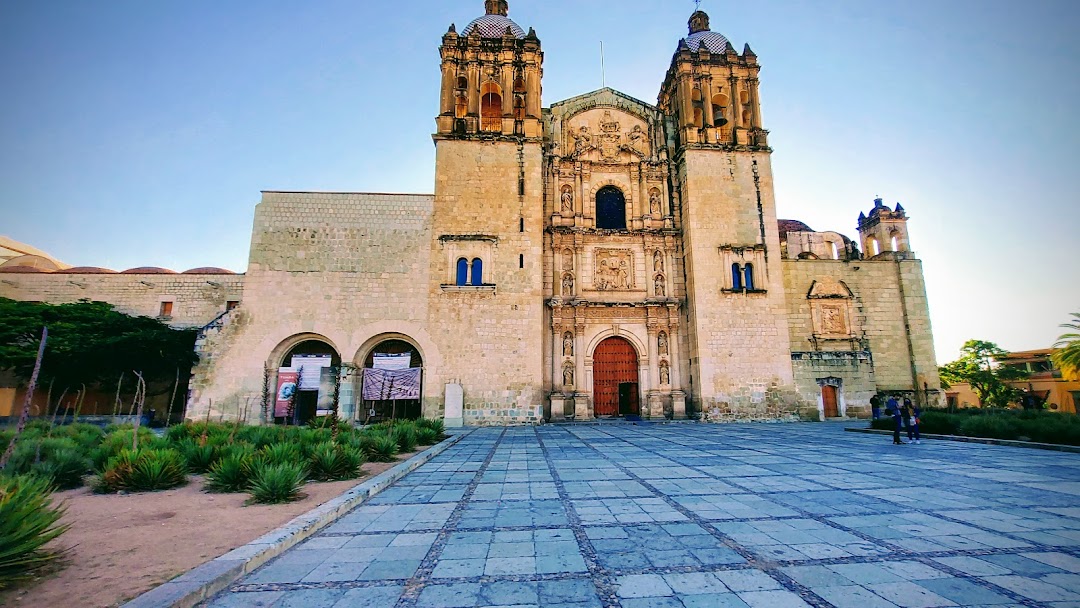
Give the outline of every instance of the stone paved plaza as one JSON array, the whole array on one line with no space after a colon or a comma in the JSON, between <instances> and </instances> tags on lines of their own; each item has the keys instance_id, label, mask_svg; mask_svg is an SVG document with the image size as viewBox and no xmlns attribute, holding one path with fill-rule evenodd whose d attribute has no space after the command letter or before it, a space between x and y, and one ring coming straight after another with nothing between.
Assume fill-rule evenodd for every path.
<instances>
[{"instance_id":1,"label":"stone paved plaza","mask_svg":"<svg viewBox=\"0 0 1080 608\"><path fill-rule=\"evenodd\" d=\"M847 433L837 424L738 425L617 425L476 429L456 445L310 539L262 567L207 604L215 608L261 606L369 608L542 606L548 608L639 607L678 608L834 606L842 608L965 606L1080 606L1080 454L936 441L893 447L890 437Z\"/></svg>"}]
</instances>

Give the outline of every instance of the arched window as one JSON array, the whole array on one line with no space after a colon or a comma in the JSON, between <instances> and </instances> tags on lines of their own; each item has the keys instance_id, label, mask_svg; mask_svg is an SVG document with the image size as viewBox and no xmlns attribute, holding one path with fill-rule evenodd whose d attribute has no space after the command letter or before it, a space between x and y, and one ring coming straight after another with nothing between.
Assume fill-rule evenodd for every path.
<instances>
[{"instance_id":1,"label":"arched window","mask_svg":"<svg viewBox=\"0 0 1080 608\"><path fill-rule=\"evenodd\" d=\"M900 251L899 244L899 234L893 233L891 237L891 251Z\"/></svg>"},{"instance_id":2,"label":"arched window","mask_svg":"<svg viewBox=\"0 0 1080 608\"><path fill-rule=\"evenodd\" d=\"M463 76L459 76L457 79L457 89L464 90L468 88L468 81L467 77Z\"/></svg>"},{"instance_id":3,"label":"arched window","mask_svg":"<svg viewBox=\"0 0 1080 608\"><path fill-rule=\"evenodd\" d=\"M514 103L514 118L519 121L525 119L525 101L523 96L517 95L519 96L515 96Z\"/></svg>"},{"instance_id":4,"label":"arched window","mask_svg":"<svg viewBox=\"0 0 1080 608\"><path fill-rule=\"evenodd\" d=\"M726 117L728 102L727 96L721 94L713 95L712 104L713 116L714 122L713 126L718 127L723 127L729 122Z\"/></svg>"},{"instance_id":5,"label":"arched window","mask_svg":"<svg viewBox=\"0 0 1080 608\"><path fill-rule=\"evenodd\" d=\"M746 289L750 291L756 290L755 289L753 270L753 264L746 264L744 268L744 284Z\"/></svg>"},{"instance_id":6,"label":"arched window","mask_svg":"<svg viewBox=\"0 0 1080 608\"><path fill-rule=\"evenodd\" d=\"M867 240L866 247L867 252L874 256L881 254L880 244L876 238L871 237Z\"/></svg>"},{"instance_id":7,"label":"arched window","mask_svg":"<svg viewBox=\"0 0 1080 608\"><path fill-rule=\"evenodd\" d=\"M839 249L837 243L833 241L826 241L827 250L831 256L831 259L838 260L840 259L839 253Z\"/></svg>"},{"instance_id":8,"label":"arched window","mask_svg":"<svg viewBox=\"0 0 1080 608\"><path fill-rule=\"evenodd\" d=\"M514 82L514 93L526 93L526 86L525 79L519 75Z\"/></svg>"},{"instance_id":9,"label":"arched window","mask_svg":"<svg viewBox=\"0 0 1080 608\"><path fill-rule=\"evenodd\" d=\"M472 261L472 265L471 286L480 286L484 284L483 279L483 263L481 259L477 258Z\"/></svg>"},{"instance_id":10,"label":"arched window","mask_svg":"<svg viewBox=\"0 0 1080 608\"><path fill-rule=\"evenodd\" d=\"M464 286L468 284L469 263L467 259L462 258L457 261L456 274L456 280L455 284L458 286Z\"/></svg>"},{"instance_id":11,"label":"arched window","mask_svg":"<svg viewBox=\"0 0 1080 608\"><path fill-rule=\"evenodd\" d=\"M740 266L737 263L732 265L732 288L735 290L739 290L743 289L743 283L742 281L743 277Z\"/></svg>"},{"instance_id":12,"label":"arched window","mask_svg":"<svg viewBox=\"0 0 1080 608\"><path fill-rule=\"evenodd\" d=\"M467 118L468 110L468 100L467 95L463 92L459 92L456 97L455 110L455 117L459 119Z\"/></svg>"},{"instance_id":13,"label":"arched window","mask_svg":"<svg viewBox=\"0 0 1080 608\"><path fill-rule=\"evenodd\" d=\"M491 82L486 82L481 89L481 130L486 131L502 131L502 91L498 84Z\"/></svg>"},{"instance_id":14,"label":"arched window","mask_svg":"<svg viewBox=\"0 0 1080 608\"><path fill-rule=\"evenodd\" d=\"M693 116L694 124L697 128L701 128L704 126L702 93L700 89L694 88L691 95L691 99L693 108Z\"/></svg>"},{"instance_id":15,"label":"arched window","mask_svg":"<svg viewBox=\"0 0 1080 608\"><path fill-rule=\"evenodd\" d=\"M598 191L596 198L597 228L601 229L626 230L626 207L624 195L620 190L612 186L606 186Z\"/></svg>"}]
</instances>

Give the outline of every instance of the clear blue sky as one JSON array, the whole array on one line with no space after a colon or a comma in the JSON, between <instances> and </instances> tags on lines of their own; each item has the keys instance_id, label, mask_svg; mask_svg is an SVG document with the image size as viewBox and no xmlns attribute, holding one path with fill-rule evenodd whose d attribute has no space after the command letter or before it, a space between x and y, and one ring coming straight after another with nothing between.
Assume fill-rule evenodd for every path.
<instances>
[{"instance_id":1,"label":"clear blue sky","mask_svg":"<svg viewBox=\"0 0 1080 608\"><path fill-rule=\"evenodd\" d=\"M0 234L37 246L70 263L115 268L155 265L181 270L205 264L245 270L253 209L263 189L419 192L433 191L433 132L439 82L437 46L451 21L462 27L483 12L483 0L417 0L410 2L263 0L8 0L0 3ZM1080 239L1078 235L1080 63L1080 3L1073 0L911 0L902 2L779 0L736 2L704 1L714 27L738 46L748 41L761 59L764 125L772 131L779 215L855 236L856 219L877 194L909 210L912 245L924 261L940 361L950 360L967 338L989 339L1015 350L1049 346L1072 311L1080 310ZM510 0L511 17L524 27L535 27L545 49L544 104L600 88L599 41L606 43L608 85L652 103L694 4L689 0Z\"/></svg>"}]
</instances>

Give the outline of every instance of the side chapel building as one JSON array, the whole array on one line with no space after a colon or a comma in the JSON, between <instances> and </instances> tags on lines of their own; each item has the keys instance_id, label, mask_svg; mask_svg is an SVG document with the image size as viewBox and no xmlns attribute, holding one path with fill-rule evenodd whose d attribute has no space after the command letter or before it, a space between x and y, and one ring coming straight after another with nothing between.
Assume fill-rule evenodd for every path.
<instances>
[{"instance_id":1,"label":"side chapel building","mask_svg":"<svg viewBox=\"0 0 1080 608\"><path fill-rule=\"evenodd\" d=\"M169 300L170 317L181 324L205 325L187 407L187 417L269 418L279 372L304 354L325 357L334 371L300 388L323 410L336 398L344 415L357 421L391 406L364 398L363 373L380 355L407 354L405 366L420 370L419 399L400 406L456 424L510 424L617 416L733 420L866 415L875 391L901 392L924 404L941 400L921 263L910 250L906 212L878 201L858 221L859 240L776 217L769 137L761 112L758 58L747 44L740 54L701 11L694 13L663 80L655 106L608 88L544 106L542 41L509 18L507 0L486 0L486 14L442 36L434 195L265 191L256 211L248 271L225 282L233 296L206 287L223 281L195 273L189 302ZM0 296L55 301L89 297L85 285L116 280L97 271L82 278L82 291L46 272L22 272L0 285ZM175 278L136 273L128 279L143 299L119 298L131 311L154 315Z\"/></svg>"}]
</instances>

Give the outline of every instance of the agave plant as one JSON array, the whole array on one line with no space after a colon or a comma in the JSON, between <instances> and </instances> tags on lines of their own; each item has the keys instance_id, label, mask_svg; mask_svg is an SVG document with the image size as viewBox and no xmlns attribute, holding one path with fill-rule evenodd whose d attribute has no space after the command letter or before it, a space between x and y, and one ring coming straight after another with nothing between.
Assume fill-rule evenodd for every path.
<instances>
[{"instance_id":1,"label":"agave plant","mask_svg":"<svg viewBox=\"0 0 1080 608\"><path fill-rule=\"evenodd\" d=\"M83 477L89 473L91 468L91 461L80 451L76 449L63 449L51 453L48 458L32 466L31 471L35 474L48 479L56 489L65 490L80 487L83 483Z\"/></svg>"},{"instance_id":2,"label":"agave plant","mask_svg":"<svg viewBox=\"0 0 1080 608\"><path fill-rule=\"evenodd\" d=\"M397 437L387 433L378 433L376 434L371 434L365 437L364 453L368 460L374 462L393 462L399 451L399 442Z\"/></svg>"},{"instance_id":3,"label":"agave plant","mask_svg":"<svg viewBox=\"0 0 1080 608\"><path fill-rule=\"evenodd\" d=\"M1060 326L1073 331L1060 336L1054 346L1060 350L1056 351L1053 356L1054 361L1069 380L1080 380L1080 313L1072 313L1073 321Z\"/></svg>"},{"instance_id":4,"label":"agave plant","mask_svg":"<svg viewBox=\"0 0 1080 608\"><path fill-rule=\"evenodd\" d=\"M391 434L397 439L400 453L408 453L416 449L418 442L416 429L413 424L401 424L394 428Z\"/></svg>"},{"instance_id":5,"label":"agave plant","mask_svg":"<svg viewBox=\"0 0 1080 608\"><path fill-rule=\"evenodd\" d=\"M255 461L250 453L235 452L226 455L211 466L206 478L206 489L211 492L229 493L242 492L248 490L253 465Z\"/></svg>"},{"instance_id":6,"label":"agave plant","mask_svg":"<svg viewBox=\"0 0 1080 608\"><path fill-rule=\"evenodd\" d=\"M37 572L55 563L66 555L66 549L45 549L47 544L65 532L70 526L58 523L65 510L63 506L52 506L51 489L47 480L30 476L0 477L0 590L30 577Z\"/></svg>"},{"instance_id":7,"label":"agave plant","mask_svg":"<svg viewBox=\"0 0 1080 608\"><path fill-rule=\"evenodd\" d=\"M416 431L417 443L422 446L429 446L439 442L439 438L437 432L431 428L425 427L421 427Z\"/></svg>"},{"instance_id":8,"label":"agave plant","mask_svg":"<svg viewBox=\"0 0 1080 608\"><path fill-rule=\"evenodd\" d=\"M94 491L100 493L112 493L122 491L144 492L166 490L182 485L187 482L184 460L180 453L171 449L144 448L137 451L126 449L109 460L101 475L96 478L93 484Z\"/></svg>"},{"instance_id":9,"label":"agave plant","mask_svg":"<svg viewBox=\"0 0 1080 608\"><path fill-rule=\"evenodd\" d=\"M360 469L364 460L363 454L357 449L328 442L324 442L315 446L312 451L309 461L310 476L313 480L322 481L334 481L352 479L360 477Z\"/></svg>"},{"instance_id":10,"label":"agave plant","mask_svg":"<svg viewBox=\"0 0 1080 608\"><path fill-rule=\"evenodd\" d=\"M305 480L306 472L300 464L290 463L274 465L259 461L253 468L250 486L251 502L263 504L277 504L295 501L301 497L300 490Z\"/></svg>"},{"instance_id":11,"label":"agave plant","mask_svg":"<svg viewBox=\"0 0 1080 608\"><path fill-rule=\"evenodd\" d=\"M276 443L264 447L260 452L260 458L264 461L271 465L294 464L302 461L303 457L301 446L295 443Z\"/></svg>"}]
</instances>

